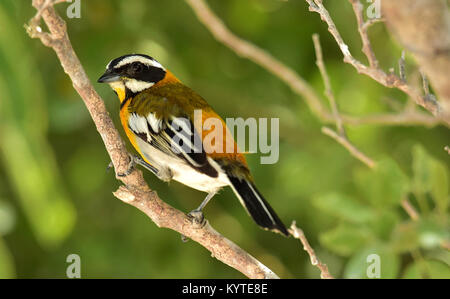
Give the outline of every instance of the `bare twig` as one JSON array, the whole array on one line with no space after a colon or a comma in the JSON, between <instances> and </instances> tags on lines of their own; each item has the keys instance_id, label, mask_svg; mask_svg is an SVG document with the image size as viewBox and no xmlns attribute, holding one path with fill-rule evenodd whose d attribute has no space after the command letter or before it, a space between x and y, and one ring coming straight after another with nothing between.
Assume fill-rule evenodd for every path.
<instances>
[{"instance_id":1,"label":"bare twig","mask_svg":"<svg viewBox=\"0 0 450 299\"><path fill-rule=\"evenodd\" d=\"M335 117L324 106L320 97L310 85L291 68L284 64L262 49L251 43L235 35L223 24L222 20L215 15L204 0L185 0L190 6L198 18L212 34L217 40L232 50L238 55L248 59L259 65L288 85L292 90L303 98L313 114L317 116L320 120L326 123L335 123ZM344 124L354 125L371 124L394 125L404 126L417 125L434 126L440 124L450 125L439 118L419 112L408 112L399 114L386 114L363 116L360 117L341 114L341 119ZM367 26L376 23L375 21L370 21L364 25ZM343 46L342 51L348 51L348 46Z\"/></svg>"},{"instance_id":2,"label":"bare twig","mask_svg":"<svg viewBox=\"0 0 450 299\"><path fill-rule=\"evenodd\" d=\"M313 40L315 48L316 56L316 64L319 69L323 79L325 87L325 94L329 100L332 111L334 117L336 122L336 126L340 135L344 136L345 134L343 125L342 120L338 111L337 105L334 94L332 90L330 80L328 75L326 69L323 59L323 55L319 37L318 33L313 35Z\"/></svg>"},{"instance_id":3,"label":"bare twig","mask_svg":"<svg viewBox=\"0 0 450 299\"><path fill-rule=\"evenodd\" d=\"M291 226L290 228L290 232L295 238L300 240L302 244L304 249L308 254L310 258L311 264L319 269L321 273L321 278L326 279L333 279L333 277L329 272L328 268L326 264L322 263L316 255L314 250L310 245L302 230L296 226L296 222L294 221Z\"/></svg>"},{"instance_id":4,"label":"bare twig","mask_svg":"<svg viewBox=\"0 0 450 299\"><path fill-rule=\"evenodd\" d=\"M360 151L350 142L346 136L345 130L342 123L337 106L334 94L331 85L329 77L323 59L323 55L319 37L316 33L313 38L316 55L316 63L319 69L323 79L326 91L326 95L330 102L331 107L336 120L336 124L338 131L338 133L327 127L323 127L322 130L323 133L331 137L337 141L342 145L355 157L371 168L375 167L375 162L369 158Z\"/></svg>"},{"instance_id":5,"label":"bare twig","mask_svg":"<svg viewBox=\"0 0 450 299\"><path fill-rule=\"evenodd\" d=\"M143 178L141 170L134 170L131 174L125 177L116 177L126 185L121 187L113 194L119 199L138 208L151 218L160 227L165 227L176 231L200 244L211 252L214 257L251 278L278 278L272 271L246 252L217 232L208 224L201 228L193 224L184 213L175 209L161 200L156 193L149 188ZM33 0L33 5L38 11L37 15L31 20L27 30L31 37L39 38L43 44L52 48L57 55L62 66L72 81L74 87L81 97L88 109L113 163L116 173L122 173L126 171L129 160L125 146L106 109L103 101L94 89L71 45L67 32L65 23L58 15L53 7L54 1ZM41 16L45 22L50 32L43 32L39 24Z\"/></svg>"},{"instance_id":6,"label":"bare twig","mask_svg":"<svg viewBox=\"0 0 450 299\"><path fill-rule=\"evenodd\" d=\"M327 135L334 139L340 144L348 150L352 156L353 156L362 162L370 168L374 168L376 164L375 162L360 151L352 144L345 138L338 134L334 131L331 129L327 127L323 127L322 132Z\"/></svg>"},{"instance_id":7,"label":"bare twig","mask_svg":"<svg viewBox=\"0 0 450 299\"><path fill-rule=\"evenodd\" d=\"M372 46L370 40L368 36L368 30L371 25L375 24L375 22L364 22L364 7L360 1L350 0L356 17L357 18L358 30L360 34L362 40L363 46L362 51L366 56L369 62L371 68L375 69L379 68L379 64L374 52L373 51Z\"/></svg>"},{"instance_id":8,"label":"bare twig","mask_svg":"<svg viewBox=\"0 0 450 299\"><path fill-rule=\"evenodd\" d=\"M407 199L403 199L401 202L401 204L403 208L410 217L411 219L415 221L419 220L419 215L417 211L416 210Z\"/></svg>"}]
</instances>

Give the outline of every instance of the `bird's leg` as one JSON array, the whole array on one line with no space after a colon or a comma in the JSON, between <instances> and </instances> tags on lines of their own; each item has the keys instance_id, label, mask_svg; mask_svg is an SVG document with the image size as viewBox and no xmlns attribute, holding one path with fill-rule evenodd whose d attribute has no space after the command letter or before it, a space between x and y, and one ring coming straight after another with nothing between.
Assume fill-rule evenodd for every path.
<instances>
[{"instance_id":1,"label":"bird's leg","mask_svg":"<svg viewBox=\"0 0 450 299\"><path fill-rule=\"evenodd\" d=\"M214 195L216 194L216 191L212 192L210 192L203 201L198 208L194 209L194 210L187 214L189 218L191 218L193 223L201 227L203 227L204 226L206 222L205 221L204 216L202 211L203 209Z\"/></svg>"},{"instance_id":2,"label":"bird's leg","mask_svg":"<svg viewBox=\"0 0 450 299\"><path fill-rule=\"evenodd\" d=\"M128 153L129 158L130 160L127 169L124 173L117 173L117 176L121 177L125 177L131 174L131 173L134 169L136 165L137 164L142 166L151 172L158 176L159 170L155 167L147 163L141 158L132 154ZM111 161L106 169L108 170L113 167L113 163Z\"/></svg>"},{"instance_id":3,"label":"bird's leg","mask_svg":"<svg viewBox=\"0 0 450 299\"><path fill-rule=\"evenodd\" d=\"M161 180L165 182L169 182L173 177L172 171L168 168L166 167L162 167L158 168L148 163L140 157L136 156L132 154L128 153L128 154L130 161L128 165L127 170L123 173L118 173L117 176L121 177L125 177L129 175L134 169L136 165L139 165L143 167L151 172L155 175ZM106 169L108 170L113 167L113 163L111 161Z\"/></svg>"},{"instance_id":4,"label":"bird's leg","mask_svg":"<svg viewBox=\"0 0 450 299\"><path fill-rule=\"evenodd\" d=\"M161 166L158 168L148 163L141 158L136 156L134 158L134 162L137 164L142 166L153 173L154 174L161 180L165 182L168 182L172 180L173 176L171 169L167 167Z\"/></svg>"}]
</instances>

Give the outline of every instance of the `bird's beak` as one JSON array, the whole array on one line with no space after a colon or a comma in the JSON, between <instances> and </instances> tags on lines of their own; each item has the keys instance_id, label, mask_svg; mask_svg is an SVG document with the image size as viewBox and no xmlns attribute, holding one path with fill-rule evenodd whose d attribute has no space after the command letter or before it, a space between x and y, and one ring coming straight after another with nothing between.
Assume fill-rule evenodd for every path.
<instances>
[{"instance_id":1,"label":"bird's beak","mask_svg":"<svg viewBox=\"0 0 450 299\"><path fill-rule=\"evenodd\" d=\"M116 74L113 70L106 70L106 72L99 78L97 82L100 83L107 83L116 82L120 80L120 75Z\"/></svg>"}]
</instances>

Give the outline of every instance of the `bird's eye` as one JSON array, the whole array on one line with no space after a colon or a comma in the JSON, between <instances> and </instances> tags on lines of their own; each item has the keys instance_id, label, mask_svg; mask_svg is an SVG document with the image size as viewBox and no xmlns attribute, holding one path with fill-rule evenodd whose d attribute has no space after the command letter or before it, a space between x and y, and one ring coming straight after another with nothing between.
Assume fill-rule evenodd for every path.
<instances>
[{"instance_id":1,"label":"bird's eye","mask_svg":"<svg viewBox=\"0 0 450 299\"><path fill-rule=\"evenodd\" d=\"M131 64L131 69L133 73L139 73L143 70L143 66L142 64L138 62L135 62Z\"/></svg>"}]
</instances>

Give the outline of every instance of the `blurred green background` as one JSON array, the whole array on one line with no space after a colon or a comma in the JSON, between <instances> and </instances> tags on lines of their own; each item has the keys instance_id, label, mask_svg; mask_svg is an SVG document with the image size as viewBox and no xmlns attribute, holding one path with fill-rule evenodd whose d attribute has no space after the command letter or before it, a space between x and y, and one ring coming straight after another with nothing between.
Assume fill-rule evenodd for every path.
<instances>
[{"instance_id":1,"label":"blurred green background","mask_svg":"<svg viewBox=\"0 0 450 299\"><path fill-rule=\"evenodd\" d=\"M320 132L322 124L309 110L302 99L279 80L248 60L243 59L212 38L183 0L135 0L123 1L81 0L81 19L66 19L72 44L93 83L111 59L127 53L145 53L154 57L205 98L224 117L263 117L280 119L280 160L275 165L260 165L258 154L249 155L248 160L258 186L286 224L295 219L322 260L336 277L366 278L366 257L373 252L381 256L381 278L450 278L450 253L444 248L449 239L449 156L443 149L450 141L449 128L401 127L367 125L347 127L350 140L380 164L376 170L371 170L354 158L340 145ZM112 193L120 185L112 171L106 172L109 158L85 107L61 67L53 51L27 36L23 26L35 13L29 0L0 0L0 278L33 278L66 277L66 257L74 252L81 257L81 278L242 278L241 274L210 257L210 253L195 242L183 243L178 233L156 227L143 213L115 198ZM320 33L326 63L340 110L348 114L363 115L391 111L391 107L381 98L395 98L403 106L407 97L396 91L386 89L342 63L342 55L317 15L308 12L305 0L208 0L209 4L233 32L265 49L298 72L322 94L323 84L317 68L311 36ZM259 229L247 215L230 190L226 188L205 209L206 216L216 229L245 249L284 278L318 278L319 274L298 242ZM166 202L183 211L191 211L205 195L175 182L164 184L146 172L147 182ZM345 1L325 1L327 6L355 56L364 61L359 50L361 46L351 6ZM395 65L402 51L389 36L383 25L377 25L370 30L375 50L385 70ZM118 100L108 86L95 83L119 130ZM400 206L401 199L408 199L420 214L420 221L412 221ZM408 60L408 69L412 82L419 76L412 62ZM67 3L56 6L61 15L65 15Z\"/></svg>"}]
</instances>

